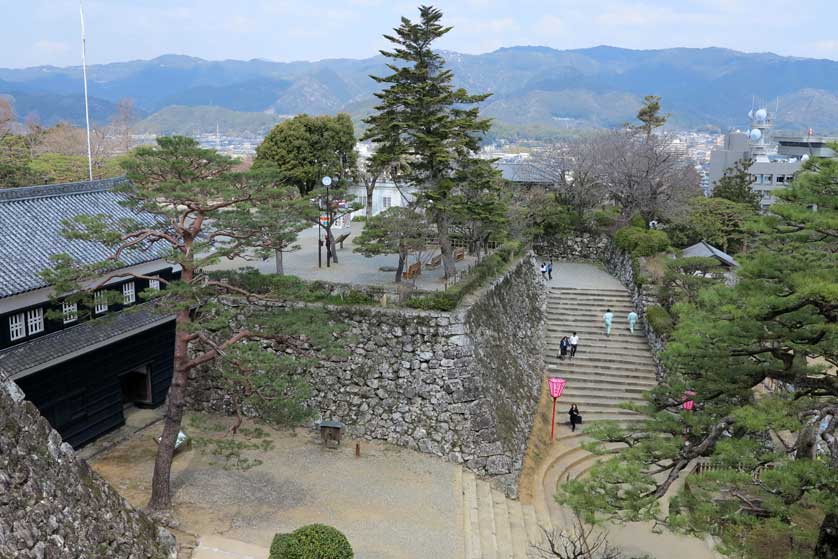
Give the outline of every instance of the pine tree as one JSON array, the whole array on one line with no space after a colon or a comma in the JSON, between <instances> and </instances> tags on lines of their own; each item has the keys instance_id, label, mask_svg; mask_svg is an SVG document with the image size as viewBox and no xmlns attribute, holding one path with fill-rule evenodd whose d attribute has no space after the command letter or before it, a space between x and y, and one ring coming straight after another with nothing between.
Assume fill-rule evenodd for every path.
<instances>
[{"instance_id":1,"label":"pine tree","mask_svg":"<svg viewBox=\"0 0 838 559\"><path fill-rule=\"evenodd\" d=\"M723 198L738 203L745 204L758 210L760 206L760 202L761 198L760 194L752 189L753 179L749 171L750 168L753 163L752 159L743 159L736 162L733 168L727 169L722 177L714 184L712 196L716 198Z\"/></svg>"},{"instance_id":2,"label":"pine tree","mask_svg":"<svg viewBox=\"0 0 838 559\"><path fill-rule=\"evenodd\" d=\"M780 200L761 222L756 250L743 260L735 286L717 285L701 290L695 302L682 301L674 307L678 322L663 355L669 375L649 396L647 405L637 408L647 419L631 429L605 423L585 431L599 440L621 442L625 447L618 459L595 466L588 481L565 483L560 499L593 518L597 513L624 519L655 518L695 533L713 533L723 538L728 553L754 558L760 545L794 556L834 559L838 556L838 375L838 216L838 159L811 160L790 188L778 194ZM659 501L678 479L687 477L689 490L672 499L668 518L660 518ZM697 459L708 460L714 471L697 476L687 474ZM681 404L688 398L695 401L695 411L685 411Z\"/></svg>"},{"instance_id":3,"label":"pine tree","mask_svg":"<svg viewBox=\"0 0 838 559\"><path fill-rule=\"evenodd\" d=\"M42 274L58 293L70 293L81 309L93 309L93 292L114 277L150 278L124 271L119 258L132 251L161 250L164 259L181 267L179 276L170 280L155 277L165 289L141 294L156 301L155 312L175 314L174 367L160 443L156 457L149 508L162 511L171 508L170 474L175 445L185 408L186 389L190 378L203 366L225 356L226 378L231 378L230 369L235 367L252 388L247 404L255 405L254 398L264 397L265 416L296 418L306 391L298 379L289 375L288 361L264 351L260 343L238 348L237 344L259 339L292 346L308 325L323 324L327 319L314 313L304 319L289 320L288 315L273 308L243 310L243 302L263 300L228 282L212 279L206 269L222 259L246 258L275 250L278 242L286 243L288 230L297 226L299 217L288 213L288 189L269 168L247 173L230 173L235 161L203 147L189 137L157 138L157 145L138 147L124 164L131 183L120 188L128 206L138 209L138 219L115 222L106 215L81 215L64 225L67 238L99 242L109 247L110 257L97 265L81 266L68 255L57 256L54 268ZM324 343L332 337L321 335L317 339ZM264 373L258 379L249 371Z\"/></svg>"},{"instance_id":4,"label":"pine tree","mask_svg":"<svg viewBox=\"0 0 838 559\"><path fill-rule=\"evenodd\" d=\"M648 95L644 97L644 104L638 112L637 117L642 123L636 127L643 131L647 138L651 135L655 128L663 126L667 121L669 114L664 115L660 113L661 106L660 104L661 98L658 96Z\"/></svg>"},{"instance_id":5,"label":"pine tree","mask_svg":"<svg viewBox=\"0 0 838 559\"><path fill-rule=\"evenodd\" d=\"M432 44L452 29L441 24L442 12L430 6L421 6L419 23L403 18L394 35L384 35L394 46L393 51L380 51L392 61L388 66L392 73L383 77L372 77L386 89L375 94L378 100L374 114L363 121L369 126L364 137L378 145L378 151L396 160L405 156L410 162L404 178L420 190L419 201L427 210L436 227L446 275L450 277L456 270L449 234L450 223L449 196L454 185L452 175L459 161L474 154L479 147L479 136L490 128L490 120L480 118L476 104L486 99L489 94L471 95L461 88L455 89L452 84L453 73L445 67L444 57L432 50Z\"/></svg>"},{"instance_id":6,"label":"pine tree","mask_svg":"<svg viewBox=\"0 0 838 559\"><path fill-rule=\"evenodd\" d=\"M368 218L361 234L356 240L354 251L369 257L377 255L398 254L398 262L395 274L395 282L400 283L410 253L422 251L429 241L429 227L423 216L413 208L405 207L391 207L375 216Z\"/></svg>"}]
</instances>

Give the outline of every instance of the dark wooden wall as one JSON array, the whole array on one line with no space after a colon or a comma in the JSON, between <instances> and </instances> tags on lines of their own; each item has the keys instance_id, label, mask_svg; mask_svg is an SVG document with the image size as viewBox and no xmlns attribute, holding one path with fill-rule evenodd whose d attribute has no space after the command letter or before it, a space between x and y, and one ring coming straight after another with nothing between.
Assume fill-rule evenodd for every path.
<instances>
[{"instance_id":1,"label":"dark wooden wall","mask_svg":"<svg viewBox=\"0 0 838 559\"><path fill-rule=\"evenodd\" d=\"M32 401L68 443L76 448L124 424L123 406L120 375L137 367L148 365L151 371L152 407L160 406L164 401L172 377L175 323L170 322L85 354L16 381L28 399Z\"/></svg>"}]
</instances>

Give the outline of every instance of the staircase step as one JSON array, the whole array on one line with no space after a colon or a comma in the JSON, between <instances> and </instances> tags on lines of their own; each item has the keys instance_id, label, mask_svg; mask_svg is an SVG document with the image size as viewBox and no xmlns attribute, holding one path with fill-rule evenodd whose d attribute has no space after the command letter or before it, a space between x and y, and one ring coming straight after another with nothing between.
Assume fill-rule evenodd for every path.
<instances>
[{"instance_id":1,"label":"staircase step","mask_svg":"<svg viewBox=\"0 0 838 559\"><path fill-rule=\"evenodd\" d=\"M579 353L574 357L574 361L578 363L608 363L630 365L638 365L655 367L655 362L648 354L644 355L640 354L636 355L627 355L620 353L601 353L597 356L593 356L588 353ZM568 355L561 359L560 351L554 351L552 348L545 352L545 359L550 359L554 361L569 363L570 359Z\"/></svg>"},{"instance_id":2,"label":"staircase step","mask_svg":"<svg viewBox=\"0 0 838 559\"><path fill-rule=\"evenodd\" d=\"M513 554L513 559L527 559L529 545L528 544L528 535L526 531L525 521L521 503L516 500L507 500L507 507L508 511Z\"/></svg>"},{"instance_id":3,"label":"staircase step","mask_svg":"<svg viewBox=\"0 0 838 559\"><path fill-rule=\"evenodd\" d=\"M506 497L498 490L492 488L492 496L494 511L496 540L497 544L497 555L498 559L513 559L512 534L511 535L510 521Z\"/></svg>"},{"instance_id":4,"label":"staircase step","mask_svg":"<svg viewBox=\"0 0 838 559\"><path fill-rule=\"evenodd\" d=\"M464 507L465 539L466 559L482 559L480 544L479 512L478 509L476 476L471 472L463 471L462 480Z\"/></svg>"},{"instance_id":5,"label":"staircase step","mask_svg":"<svg viewBox=\"0 0 838 559\"><path fill-rule=\"evenodd\" d=\"M567 401L573 401L578 404L583 403L598 403L615 405L625 402L630 402L643 403L647 400L643 399L642 393L623 393L612 391L597 392L590 390L583 390L579 388L568 385L562 396L562 400Z\"/></svg>"},{"instance_id":6,"label":"staircase step","mask_svg":"<svg viewBox=\"0 0 838 559\"><path fill-rule=\"evenodd\" d=\"M494 514L494 509L491 486L486 482L478 479L477 486L478 512L481 558L484 559L498 559L495 521Z\"/></svg>"},{"instance_id":7,"label":"staircase step","mask_svg":"<svg viewBox=\"0 0 838 559\"><path fill-rule=\"evenodd\" d=\"M526 531L528 538L528 542L530 546L540 544L543 539L543 532L541 527L538 522L534 506L530 505L524 505L522 506Z\"/></svg>"}]
</instances>

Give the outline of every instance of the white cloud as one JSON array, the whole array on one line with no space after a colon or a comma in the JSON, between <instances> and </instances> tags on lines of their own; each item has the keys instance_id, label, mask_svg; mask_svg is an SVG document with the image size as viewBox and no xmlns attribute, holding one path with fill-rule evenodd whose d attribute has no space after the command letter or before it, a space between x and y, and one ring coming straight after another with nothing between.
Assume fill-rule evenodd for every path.
<instances>
[{"instance_id":1,"label":"white cloud","mask_svg":"<svg viewBox=\"0 0 838 559\"><path fill-rule=\"evenodd\" d=\"M534 30L537 34L542 35L549 36L554 34L561 30L564 26L564 20L558 16L552 15L544 15L537 21L533 27Z\"/></svg>"}]
</instances>

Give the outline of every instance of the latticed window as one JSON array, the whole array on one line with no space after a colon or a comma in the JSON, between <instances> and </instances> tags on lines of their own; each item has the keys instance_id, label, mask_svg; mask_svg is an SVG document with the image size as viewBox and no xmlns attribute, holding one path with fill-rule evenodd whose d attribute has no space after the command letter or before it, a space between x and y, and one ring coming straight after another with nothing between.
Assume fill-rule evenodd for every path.
<instances>
[{"instance_id":1,"label":"latticed window","mask_svg":"<svg viewBox=\"0 0 838 559\"><path fill-rule=\"evenodd\" d=\"M27 310L27 318L29 333L30 335L39 333L44 331L44 314L42 308Z\"/></svg>"},{"instance_id":2,"label":"latticed window","mask_svg":"<svg viewBox=\"0 0 838 559\"><path fill-rule=\"evenodd\" d=\"M13 315L9 317L9 322L10 338L12 341L24 338L26 335L25 320L24 313L18 313L20 314Z\"/></svg>"},{"instance_id":3,"label":"latticed window","mask_svg":"<svg viewBox=\"0 0 838 559\"><path fill-rule=\"evenodd\" d=\"M122 285L123 295L123 304L127 305L136 302L135 286L134 282L128 282Z\"/></svg>"},{"instance_id":4,"label":"latticed window","mask_svg":"<svg viewBox=\"0 0 838 559\"><path fill-rule=\"evenodd\" d=\"M106 312L108 309L108 304L107 295L104 290L94 292L94 301L95 313L100 314Z\"/></svg>"},{"instance_id":5,"label":"latticed window","mask_svg":"<svg viewBox=\"0 0 838 559\"><path fill-rule=\"evenodd\" d=\"M76 302L68 302L66 301L62 303L63 319L63 324L68 324L74 322L78 319L78 306Z\"/></svg>"},{"instance_id":6,"label":"latticed window","mask_svg":"<svg viewBox=\"0 0 838 559\"><path fill-rule=\"evenodd\" d=\"M160 280L155 278L153 279L149 279L149 289L157 291L159 291L161 287L160 286Z\"/></svg>"}]
</instances>

